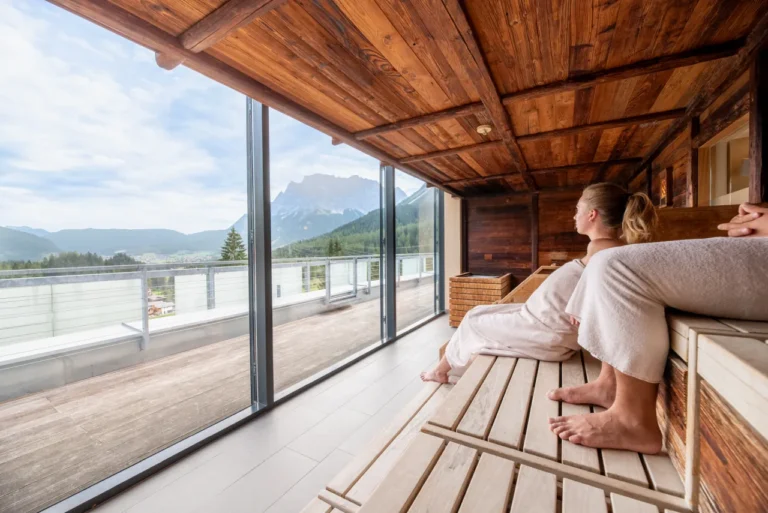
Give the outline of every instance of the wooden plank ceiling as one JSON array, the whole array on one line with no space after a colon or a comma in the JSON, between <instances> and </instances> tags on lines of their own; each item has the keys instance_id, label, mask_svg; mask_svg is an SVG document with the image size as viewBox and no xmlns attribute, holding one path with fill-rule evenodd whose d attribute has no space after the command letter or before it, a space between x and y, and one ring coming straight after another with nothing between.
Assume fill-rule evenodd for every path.
<instances>
[{"instance_id":1,"label":"wooden plank ceiling","mask_svg":"<svg viewBox=\"0 0 768 513\"><path fill-rule=\"evenodd\" d=\"M626 183L640 165L692 115L691 107L703 108L718 84L712 85L713 77L725 83L744 59L745 48L762 40L768 12L768 1L755 0L414 0L98 0L48 0L158 51L158 64L170 69L181 62L326 132L339 139L460 196L581 187L599 179ZM491 133L478 134L478 125L491 125Z\"/></svg>"}]
</instances>

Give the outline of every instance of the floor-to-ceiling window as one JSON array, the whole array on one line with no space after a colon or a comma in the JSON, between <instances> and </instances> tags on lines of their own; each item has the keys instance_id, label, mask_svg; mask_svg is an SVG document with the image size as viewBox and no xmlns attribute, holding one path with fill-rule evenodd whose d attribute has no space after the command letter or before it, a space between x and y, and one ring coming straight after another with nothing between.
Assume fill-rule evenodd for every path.
<instances>
[{"instance_id":1,"label":"floor-to-ceiling window","mask_svg":"<svg viewBox=\"0 0 768 513\"><path fill-rule=\"evenodd\" d=\"M333 146L329 137L180 66L171 73L156 66L153 53L40 0L0 3L0 31L13 49L0 69L0 94L14 101L0 102L0 494L0 513L36 511L63 500L90 501L88 487L109 478L110 487L206 439L225 425L260 413L263 407L393 339L397 332L435 314L437 193L409 175L392 171L384 183L379 162L346 145ZM383 223L388 212L394 234L382 245ZM222 472L241 472L246 468L222 464ZM383 264L389 250L393 267Z\"/></svg>"},{"instance_id":2,"label":"floor-to-ceiling window","mask_svg":"<svg viewBox=\"0 0 768 513\"><path fill-rule=\"evenodd\" d=\"M329 136L271 109L270 114L270 170L274 385L278 394L340 363L381 340L380 200L379 162L347 145L332 145Z\"/></svg>"},{"instance_id":3,"label":"floor-to-ceiling window","mask_svg":"<svg viewBox=\"0 0 768 513\"><path fill-rule=\"evenodd\" d=\"M396 287L397 332L401 331L414 324L436 314L436 279L437 273L436 244L436 227L437 189L427 187L426 183L397 169L395 173L396 201L395 209Z\"/></svg>"},{"instance_id":4,"label":"floor-to-ceiling window","mask_svg":"<svg viewBox=\"0 0 768 513\"><path fill-rule=\"evenodd\" d=\"M43 1L0 1L0 32L7 48L0 71L0 264L0 512L37 512L133 465L251 405L247 220L245 97L182 66L171 73L156 66L153 53Z\"/></svg>"}]
</instances>

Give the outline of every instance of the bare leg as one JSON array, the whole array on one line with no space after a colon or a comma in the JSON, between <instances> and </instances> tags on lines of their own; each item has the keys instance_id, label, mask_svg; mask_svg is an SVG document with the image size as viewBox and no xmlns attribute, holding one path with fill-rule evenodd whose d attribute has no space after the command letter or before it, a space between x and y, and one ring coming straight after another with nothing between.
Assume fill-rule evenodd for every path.
<instances>
[{"instance_id":1,"label":"bare leg","mask_svg":"<svg viewBox=\"0 0 768 513\"><path fill-rule=\"evenodd\" d=\"M658 384L645 382L618 372L614 369L617 385L615 401L609 409L598 413L550 418L550 429L562 439L588 447L622 449L649 454L659 453L662 446L662 437L657 422L655 409Z\"/></svg>"},{"instance_id":2,"label":"bare leg","mask_svg":"<svg viewBox=\"0 0 768 513\"><path fill-rule=\"evenodd\" d=\"M574 404L589 404L598 405L609 409L614 402L616 395L616 377L614 369L609 364L603 363L600 374L597 380L580 386L554 389L550 391L547 395L550 400L561 401Z\"/></svg>"},{"instance_id":3,"label":"bare leg","mask_svg":"<svg viewBox=\"0 0 768 513\"><path fill-rule=\"evenodd\" d=\"M431 371L421 372L421 379L424 381L434 381L440 383L448 383L449 379L447 373L450 371L451 367L444 355L437 365Z\"/></svg>"}]
</instances>

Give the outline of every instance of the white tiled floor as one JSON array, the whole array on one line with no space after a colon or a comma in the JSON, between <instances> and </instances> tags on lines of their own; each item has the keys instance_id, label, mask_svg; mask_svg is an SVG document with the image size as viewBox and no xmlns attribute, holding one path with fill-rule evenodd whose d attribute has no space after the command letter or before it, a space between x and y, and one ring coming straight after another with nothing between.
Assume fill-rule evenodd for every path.
<instances>
[{"instance_id":1,"label":"white tiled floor","mask_svg":"<svg viewBox=\"0 0 768 513\"><path fill-rule=\"evenodd\" d=\"M98 513L142 513L159 512L230 513L245 512L296 513L366 445L422 387L418 373L436 363L438 349L453 333L446 316L442 316L404 338L302 394L123 493L96 509Z\"/></svg>"}]
</instances>

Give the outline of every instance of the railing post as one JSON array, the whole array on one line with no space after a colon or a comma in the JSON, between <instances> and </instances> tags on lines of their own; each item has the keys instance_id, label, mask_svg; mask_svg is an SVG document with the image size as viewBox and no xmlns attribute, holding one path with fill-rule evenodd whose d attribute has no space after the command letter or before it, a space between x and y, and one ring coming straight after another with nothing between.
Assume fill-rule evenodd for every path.
<instances>
[{"instance_id":1,"label":"railing post","mask_svg":"<svg viewBox=\"0 0 768 513\"><path fill-rule=\"evenodd\" d=\"M207 272L206 286L207 292L207 309L215 309L215 267L209 266Z\"/></svg>"},{"instance_id":2,"label":"railing post","mask_svg":"<svg viewBox=\"0 0 768 513\"><path fill-rule=\"evenodd\" d=\"M358 277L357 268L358 262L357 257L353 258L353 294L356 298L357 296L357 291Z\"/></svg>"},{"instance_id":3,"label":"railing post","mask_svg":"<svg viewBox=\"0 0 768 513\"><path fill-rule=\"evenodd\" d=\"M325 273L325 282L326 300L326 304L330 304L331 292L331 286L330 288L331 282L331 262L329 258L326 262Z\"/></svg>"},{"instance_id":4,"label":"railing post","mask_svg":"<svg viewBox=\"0 0 768 513\"><path fill-rule=\"evenodd\" d=\"M306 285L306 291L308 294L311 290L311 263L308 261L306 265L306 279L305 277Z\"/></svg>"},{"instance_id":5,"label":"railing post","mask_svg":"<svg viewBox=\"0 0 768 513\"><path fill-rule=\"evenodd\" d=\"M396 268L397 278L396 282L399 286L400 280L401 282L402 270L403 260L401 257L397 257L396 260Z\"/></svg>"},{"instance_id":6,"label":"railing post","mask_svg":"<svg viewBox=\"0 0 768 513\"><path fill-rule=\"evenodd\" d=\"M420 281L422 277L422 257L420 254L417 258L418 264L418 281Z\"/></svg>"},{"instance_id":7,"label":"railing post","mask_svg":"<svg viewBox=\"0 0 768 513\"><path fill-rule=\"evenodd\" d=\"M370 257L369 256L367 263L367 280L368 284L367 291L369 295L371 292L372 269L372 261Z\"/></svg>"},{"instance_id":8,"label":"railing post","mask_svg":"<svg viewBox=\"0 0 768 513\"><path fill-rule=\"evenodd\" d=\"M141 288L142 310L142 340L140 344L140 350L146 350L149 343L149 298L147 266L143 264L141 274Z\"/></svg>"}]
</instances>

